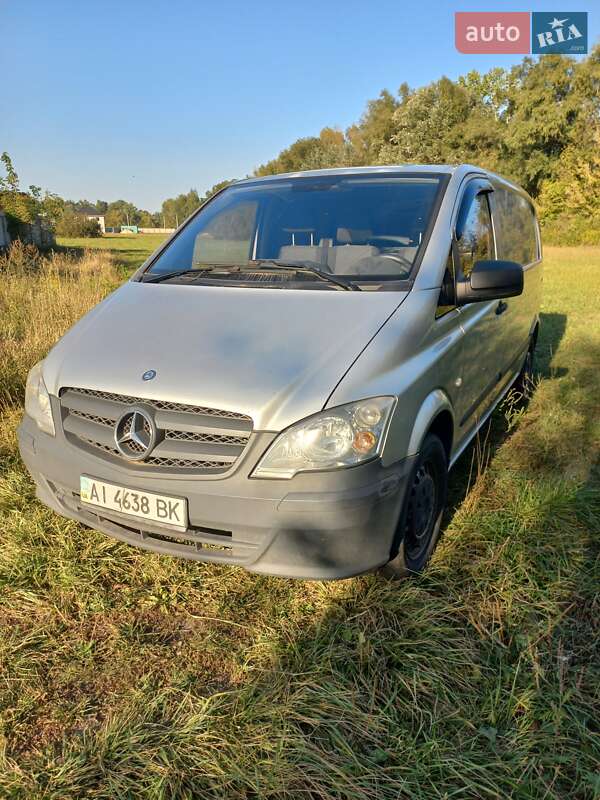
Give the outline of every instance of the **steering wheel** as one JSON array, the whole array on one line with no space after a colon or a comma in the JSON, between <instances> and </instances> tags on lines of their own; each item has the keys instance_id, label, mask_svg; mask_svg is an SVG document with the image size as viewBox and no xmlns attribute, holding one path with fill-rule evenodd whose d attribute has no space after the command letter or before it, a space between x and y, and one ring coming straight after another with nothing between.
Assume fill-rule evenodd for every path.
<instances>
[{"instance_id":1,"label":"steering wheel","mask_svg":"<svg viewBox=\"0 0 600 800\"><path fill-rule=\"evenodd\" d=\"M409 237L391 236L372 236L367 240L369 244L373 243L376 247L375 243L377 242L384 243L388 243L384 246L413 246L406 241Z\"/></svg>"},{"instance_id":2,"label":"steering wheel","mask_svg":"<svg viewBox=\"0 0 600 800\"><path fill-rule=\"evenodd\" d=\"M379 254L376 258L388 259L393 261L399 264L409 271L412 269L412 262L404 257L391 254Z\"/></svg>"}]
</instances>

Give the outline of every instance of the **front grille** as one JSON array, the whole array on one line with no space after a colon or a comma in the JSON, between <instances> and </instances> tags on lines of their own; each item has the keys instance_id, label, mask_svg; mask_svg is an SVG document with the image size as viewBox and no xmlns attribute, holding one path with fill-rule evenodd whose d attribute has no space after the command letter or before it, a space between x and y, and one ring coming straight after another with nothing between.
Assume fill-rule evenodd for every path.
<instances>
[{"instance_id":1,"label":"front grille","mask_svg":"<svg viewBox=\"0 0 600 800\"><path fill-rule=\"evenodd\" d=\"M135 463L135 468L141 470L186 470L208 474L220 474L232 468L248 443L253 427L251 418L241 413L158 400L152 400L88 389L66 388L60 392L60 399L63 429L68 441L84 449L102 452L105 457L123 463ZM117 421L132 406L142 406L152 414L157 428L157 443L149 456L144 461L128 462L116 447L114 435ZM129 439L127 446L133 456L144 448Z\"/></svg>"},{"instance_id":2,"label":"front grille","mask_svg":"<svg viewBox=\"0 0 600 800\"><path fill-rule=\"evenodd\" d=\"M193 441L215 443L220 442L220 443L237 445L238 444L245 445L247 441L247 437L243 436L236 436L198 433L187 431L173 431L166 431L166 438L169 439L185 441Z\"/></svg>"}]
</instances>

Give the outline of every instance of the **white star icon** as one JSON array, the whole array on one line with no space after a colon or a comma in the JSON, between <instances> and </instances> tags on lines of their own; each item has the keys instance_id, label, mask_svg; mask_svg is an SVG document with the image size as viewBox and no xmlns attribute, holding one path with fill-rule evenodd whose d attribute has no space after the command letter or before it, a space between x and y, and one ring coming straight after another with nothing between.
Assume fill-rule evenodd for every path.
<instances>
[{"instance_id":1,"label":"white star icon","mask_svg":"<svg viewBox=\"0 0 600 800\"><path fill-rule=\"evenodd\" d=\"M560 20L555 17L551 22L552 23L549 23L552 29L561 28L567 20L569 18L567 18Z\"/></svg>"}]
</instances>

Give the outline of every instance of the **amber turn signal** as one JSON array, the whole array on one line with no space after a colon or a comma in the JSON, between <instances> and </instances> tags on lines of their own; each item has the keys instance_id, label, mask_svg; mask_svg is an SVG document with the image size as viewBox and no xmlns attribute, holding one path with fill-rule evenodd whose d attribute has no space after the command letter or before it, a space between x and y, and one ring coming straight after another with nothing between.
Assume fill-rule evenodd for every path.
<instances>
[{"instance_id":1,"label":"amber turn signal","mask_svg":"<svg viewBox=\"0 0 600 800\"><path fill-rule=\"evenodd\" d=\"M376 436L370 431L362 430L356 432L353 439L353 448L357 453L365 454L374 449L377 441Z\"/></svg>"}]
</instances>

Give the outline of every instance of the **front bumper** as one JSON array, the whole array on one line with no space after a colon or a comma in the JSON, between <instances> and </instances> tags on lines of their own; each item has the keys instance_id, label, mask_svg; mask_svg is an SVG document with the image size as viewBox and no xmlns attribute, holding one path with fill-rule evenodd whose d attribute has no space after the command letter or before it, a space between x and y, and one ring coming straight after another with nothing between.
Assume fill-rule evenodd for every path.
<instances>
[{"instance_id":1,"label":"front bumper","mask_svg":"<svg viewBox=\"0 0 600 800\"><path fill-rule=\"evenodd\" d=\"M414 459L410 457L384 469L378 461L344 470L300 474L289 480L250 479L249 474L276 434L256 433L233 471L224 476L209 477L151 475L128 463L117 465L68 443L58 425L55 438L45 434L26 415L18 431L21 455L35 482L39 499L62 516L74 519L115 538L152 551L203 561L238 564L253 572L307 579L339 579L369 571L389 561L396 524ZM122 514L82 504L78 491L81 473L130 488L188 498L189 528L183 533Z\"/></svg>"}]
</instances>

